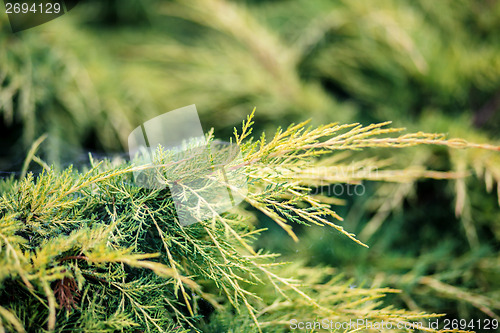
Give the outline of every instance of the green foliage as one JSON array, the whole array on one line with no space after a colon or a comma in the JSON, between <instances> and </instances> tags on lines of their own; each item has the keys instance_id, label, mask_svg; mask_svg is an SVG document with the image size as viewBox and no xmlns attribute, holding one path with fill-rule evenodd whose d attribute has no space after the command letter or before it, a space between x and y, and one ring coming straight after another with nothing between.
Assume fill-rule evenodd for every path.
<instances>
[{"instance_id":1,"label":"green foliage","mask_svg":"<svg viewBox=\"0 0 500 333\"><path fill-rule=\"evenodd\" d=\"M149 233L161 240L151 217L134 205L148 195L131 186L122 190L120 180L130 184L132 170L123 165L103 163L90 175L61 170L61 162L76 161L84 150L124 151L130 131L145 120L181 106L196 103L204 124L216 127L218 137L228 137L233 127L252 107L258 106L256 128L272 135L277 126L312 118L313 126L330 121L372 123L392 120L398 127L442 133L479 143L485 148L498 138L500 70L500 3L493 1L401 1L287 0L85 1L63 18L13 36L5 15L0 15L0 106L2 138L0 145L0 171L18 171L23 179L31 160L47 171L26 184L11 177L0 181L0 191L11 198L2 202L6 233L12 244L19 244L21 254L30 237L38 239L35 249L58 230L67 235L88 225L89 234L100 224L112 226L114 192L133 191L123 209L146 224L129 222L123 233L135 240L119 247L137 254L161 253L160 257L143 259L173 268L163 245L139 250L136 245ZM321 159L296 151L306 137L282 130L282 136L260 144L240 140L251 163L245 166L254 190L248 199L258 212L255 216L242 209L231 215L212 234L217 240L221 229L235 231L227 242L245 253L260 247L282 254L285 261L301 261L291 274L279 266L272 272L285 277L307 269L304 280L321 275L317 265L333 267L347 277L335 286L348 286L347 279L372 289L389 287L404 290L386 297L388 304L418 312L445 312L456 318L498 317L500 219L497 194L500 177L498 152L487 149L444 149L437 141L441 136L412 136L382 141L364 141L363 133L386 134L381 126L354 129L355 142L317 138L332 150L378 145L377 150L338 152L331 156L315 150ZM166 282L167 316L160 319L167 329L191 322L204 331L246 331L253 321L248 315L248 308L230 282L221 283L228 290L219 296L214 273L206 278L206 266L198 266L196 282L206 295L212 294L227 311L218 311L212 296L201 296L184 276L192 277L190 260L181 257L188 249L171 253L175 262L181 262L178 272L155 280L159 286ZM153 311L132 313L131 298L110 306L97 295L118 294L120 290L87 277L80 291L79 312L70 317L57 299L57 323L90 331L120 329L121 321L129 332L154 321ZM43 283L53 290L75 289L70 270L51 281L31 279L34 270L19 257L19 279L29 281L34 289L5 280L37 310L29 313L0 304L0 315L8 331L35 318L49 318L50 307ZM282 299L270 283L258 284L253 292L264 300L247 297L259 322L277 324L293 314L304 297L294 291ZM108 274L87 261L72 259L56 265L83 267L116 282L125 270L134 281L158 276L147 268L132 268L122 262L107 262ZM366 194L355 198L326 196L332 184L358 184L365 179ZM210 265L251 281L250 271L267 281L255 267L229 271L217 260ZM379 146L406 145L408 141L439 144L395 150ZM330 315L304 304L300 316ZM334 233L338 230L371 247L369 251ZM172 204L169 200L168 217L155 218L161 228L167 219L172 228ZM24 218L37 229L18 235L15 231L26 227ZM333 226L332 233L316 227L306 228L304 224L318 224ZM106 247L116 243L115 228L107 236ZM161 207L169 194L149 199ZM270 170L261 167L260 162L284 166ZM48 134L38 150L33 141ZM460 141L446 141L449 146L468 145ZM100 208L84 207L102 199ZM306 133L310 137L323 132L319 128ZM72 192L66 198L54 188ZM317 290L302 286L302 290L315 294ZM340 132L353 130L356 126L339 128ZM244 310L235 315L230 305ZM180 239L174 248L185 249ZM333 127L322 128L334 136ZM84 232L74 242L84 242ZM149 302L134 295L135 302ZM420 177L442 179L428 182ZM271 229L264 233L255 231L265 227ZM49 227L46 221L61 221ZM277 326L261 325L268 331ZM50 256L60 259L55 250ZM196 318L201 313L207 321Z\"/></svg>"},{"instance_id":2,"label":"green foliage","mask_svg":"<svg viewBox=\"0 0 500 333\"><path fill-rule=\"evenodd\" d=\"M344 1L237 1L215 0L165 1L150 0L139 4L135 1L85 1L69 17L14 36L9 31L6 17L1 16L0 55L2 90L0 109L7 125L22 128L22 147L27 148L34 139L46 132L51 134L46 151L54 161L85 143L93 148L120 149L126 146L127 135L137 124L162 112L197 102L204 122L228 133L229 129L252 108L258 106L266 111L258 115L259 127L287 126L286 116L296 122L312 118L316 125L333 121L347 122L358 121L380 122L389 119L405 126L426 110L451 114L464 113L488 128L497 130L486 106L498 92L500 71L498 26L500 7L495 1L482 4L470 0L443 1L437 6L428 1L401 1L389 0L375 3Z\"/></svg>"},{"instance_id":3,"label":"green foliage","mask_svg":"<svg viewBox=\"0 0 500 333\"><path fill-rule=\"evenodd\" d=\"M254 249L251 244L263 230L255 228L241 207L232 212L220 215L214 209L212 218L184 228L177 220L171 195L168 189L147 190L133 184L132 173L149 166L136 166L106 161L95 163L91 158L92 166L86 173L70 169L59 172L47 166L35 179L32 173L8 185L0 201L1 220L0 237L1 329L36 332L45 330L63 332L70 330L111 332L135 329L151 332L180 332L192 328L218 331L224 327L249 331L268 329L283 331L291 318L308 319L329 318L345 321L361 316L370 321L410 322L431 318L437 315L395 309L377 300L386 294L399 291L386 288L350 288L348 282L330 268L306 267L299 263L292 265L294 277L287 277L285 266L275 260L276 254ZM270 217L296 241L290 222L332 227L360 244L353 234L346 232L331 219L340 217L310 189L318 179L304 177L304 172L321 164L326 167L343 166L321 156L334 152L372 147L404 147L423 143L500 150L495 146L471 144L461 140L444 140L441 135L421 133L394 136L400 129L384 128L385 123L367 126L330 124L316 128L306 128L304 123L279 130L272 139L250 140L253 113L243 124L242 132L235 131L235 139L244 154L244 165L228 165L226 169L242 171L250 181L247 203ZM172 163L172 154L159 150L156 155L165 175L171 174L171 169L181 172L178 163ZM344 182L362 179L359 175L344 173ZM406 175L402 179L428 176L425 172ZM193 165L187 164L189 174L193 172ZM237 311L233 317L229 308Z\"/></svg>"}]
</instances>

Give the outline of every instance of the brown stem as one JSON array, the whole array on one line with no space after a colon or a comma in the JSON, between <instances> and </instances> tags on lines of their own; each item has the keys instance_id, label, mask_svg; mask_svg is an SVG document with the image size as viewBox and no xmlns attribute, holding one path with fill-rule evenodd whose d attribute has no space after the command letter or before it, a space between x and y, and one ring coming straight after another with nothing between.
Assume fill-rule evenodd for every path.
<instances>
[{"instance_id":1,"label":"brown stem","mask_svg":"<svg viewBox=\"0 0 500 333\"><path fill-rule=\"evenodd\" d=\"M69 260L87 260L89 259L85 256L80 255L76 256L69 256L62 258L58 259L59 262L61 262Z\"/></svg>"}]
</instances>

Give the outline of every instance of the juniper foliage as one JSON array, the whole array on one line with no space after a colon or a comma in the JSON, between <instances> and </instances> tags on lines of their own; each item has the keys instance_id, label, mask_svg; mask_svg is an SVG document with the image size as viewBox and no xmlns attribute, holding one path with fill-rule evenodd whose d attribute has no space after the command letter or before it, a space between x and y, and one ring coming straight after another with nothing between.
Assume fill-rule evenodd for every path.
<instances>
[{"instance_id":1,"label":"juniper foliage","mask_svg":"<svg viewBox=\"0 0 500 333\"><path fill-rule=\"evenodd\" d=\"M50 169L44 162L69 161L78 165L79 148L122 152L129 133L136 125L167 110L197 102L203 122L220 128L227 124L229 129L256 104L261 110L256 126L273 134L276 125L313 117L314 125L334 121L372 123L390 119L414 132L422 129L485 144L498 137L498 119L499 61L500 2L454 1L410 1L388 0L373 2L316 0L272 1L259 0L119 1L85 1L70 15L22 34L12 35L5 15L0 17L0 111L2 115L1 170L29 170L22 162L33 141L47 132L48 136L38 151L30 154L42 168ZM315 275L311 266L324 265L369 288L392 287L405 291L385 298L393 305L419 312L446 312L457 318L498 318L500 264L498 260L499 229L498 184L500 178L498 153L482 149L452 150L429 145L407 149L384 149L356 151L322 160L323 175L313 174L307 168L299 170L288 167L273 174L285 174L284 184L291 181L315 188L330 182L341 182L347 179L333 176L344 170L357 181L374 173L366 174L366 167L377 167L388 182L365 182L367 194L356 199L315 196L320 202L336 205L334 211L345 218L342 227L358 234L357 240L371 246L370 252L320 228L284 227L303 241L296 243L292 237L283 237L280 227L261 234L253 245L284 254L284 261L301 261ZM207 327L244 327L249 318L245 309L239 317L220 314L213 317ZM20 184L14 178L1 181L2 193L10 193ZM256 197L257 204L291 198L286 191L279 200ZM449 181L418 181L418 176L453 179ZM261 213L257 228L270 225ZM291 213L281 218L304 222ZM381 170L390 162L396 171ZM59 177L59 164L54 162L53 171ZM59 287L60 291L73 284L68 281ZM237 212L253 221L247 211ZM267 179L275 177L255 170ZM445 173L435 173L431 170L451 170ZM262 297L275 294L268 289Z\"/></svg>"},{"instance_id":2,"label":"juniper foliage","mask_svg":"<svg viewBox=\"0 0 500 333\"><path fill-rule=\"evenodd\" d=\"M276 260L276 254L252 246L254 239L264 231L253 226L251 214L242 207L220 215L214 209L212 218L189 226L181 226L177 220L172 197L168 189L147 190L134 184L132 173L142 168L123 161L94 161L91 157L91 167L85 172L68 169L60 171L46 165L40 174L28 173L24 178L2 181L1 216L0 328L4 331L31 332L45 331L66 332L71 330L109 332L136 330L150 332L220 331L222 326L238 331L285 330L291 318L330 318L342 321L362 316L371 321L407 322L417 326L417 320L433 318L439 315L395 309L379 301L385 294L399 292L389 288L349 287L349 282L331 268L303 267L300 262L286 265ZM295 240L292 223L332 227L358 243L364 245L338 224L341 219L330 206L309 190L319 179L304 176L310 169L322 163L327 167L343 167L325 156L345 151L376 147L402 147L421 144L434 144L496 151L500 147L473 144L460 140L445 140L441 135L422 133L394 135L402 129L386 128L386 123L365 126L331 124L311 129L304 122L279 131L268 141L264 135L258 140L250 139L253 113L244 123L241 131L235 130L235 143L241 147L245 163L226 166L243 172L249 180L248 204L271 218ZM457 177L451 173L408 172L386 169L379 180L400 180L400 172L406 173L402 179L425 177ZM165 171L172 167L171 154L159 150L156 155ZM343 182L363 180L360 174L344 173ZM190 164L186 173L194 172ZM338 180L320 179L325 183ZM291 269L298 274L285 273Z\"/></svg>"}]
</instances>

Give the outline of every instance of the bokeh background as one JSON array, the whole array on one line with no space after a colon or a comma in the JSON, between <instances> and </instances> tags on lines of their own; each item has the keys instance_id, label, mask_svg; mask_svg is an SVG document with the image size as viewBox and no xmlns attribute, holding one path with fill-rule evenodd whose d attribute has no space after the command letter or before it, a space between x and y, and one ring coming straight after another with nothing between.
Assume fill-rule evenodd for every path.
<instances>
[{"instance_id":1,"label":"bokeh background","mask_svg":"<svg viewBox=\"0 0 500 333\"><path fill-rule=\"evenodd\" d=\"M41 158L57 167L85 165L90 151L97 157L123 155L127 150L127 136L136 126L157 115L187 105L196 104L205 130L214 127L216 136L228 140L235 127L257 106L254 134L275 132L276 128L311 118L312 125L333 122L359 122L365 124L389 120L412 131L440 132L479 143L498 142L500 134L500 1L448 0L390 0L368 1L330 0L186 0L182 1L136 0L83 1L67 15L38 27L13 35L5 12L0 13L0 168L3 178L17 174L32 143L43 134L49 135L38 151ZM393 164L470 173L466 179L386 183L365 182L363 195L340 195L345 203L335 208L345 219L343 226L371 246L369 250L322 228L296 228L302 241L295 243L263 216L258 217L261 226L269 228L255 246L282 253L284 260L331 266L352 280L353 285L395 287L404 291L387 299L388 304L431 312L448 313L450 318L498 318L500 311L500 213L497 188L500 177L500 158L493 152L455 150L433 147L421 147L395 151L376 150L376 156L390 158Z\"/></svg>"}]
</instances>

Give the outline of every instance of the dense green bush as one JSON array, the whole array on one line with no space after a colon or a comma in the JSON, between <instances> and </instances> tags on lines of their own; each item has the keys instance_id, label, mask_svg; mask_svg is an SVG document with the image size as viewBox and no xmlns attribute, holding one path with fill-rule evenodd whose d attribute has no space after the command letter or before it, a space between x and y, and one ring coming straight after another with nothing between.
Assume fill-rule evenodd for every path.
<instances>
[{"instance_id":1,"label":"dense green bush","mask_svg":"<svg viewBox=\"0 0 500 333\"><path fill-rule=\"evenodd\" d=\"M80 171L68 172L68 183L77 182L88 162L86 152L116 154L127 150L127 137L134 127L164 112L196 102L206 131L213 126L217 137L228 140L234 126L256 105L256 129L273 135L277 127L311 118L314 126L334 121L372 123L390 120L413 131L444 133L478 143L495 145L499 134L500 48L500 3L493 1L415 1L245 0L145 1L83 1L70 14L28 31L11 34L6 15L0 15L0 107L2 138L0 145L0 172L7 177L0 185L3 195L13 195L23 181L27 189L44 181L24 179L27 169L38 172L49 167L58 178L69 163ZM452 318L498 318L500 264L497 259L500 241L498 185L500 180L500 159L497 152L483 149L449 150L437 144L398 150L382 148L358 152L349 157L337 156L330 163L348 168L355 159L377 168L382 166L369 159L388 160L394 168L408 170L400 180L380 183L373 179L364 180L364 196L332 195L332 188L315 183L306 185L325 197L344 218L343 227L371 247L366 249L322 229L295 226L294 233L303 241L296 243L264 213L255 212L255 228L270 228L258 236L252 246L282 254L282 260L297 261L296 277L314 284L323 283L317 265L343 273L353 284L373 288L396 288L405 291L386 298L386 303L414 311L446 313ZM219 314L216 310L202 329L217 331L249 326L248 315ZM20 220L9 215L30 212L30 208L3 208L3 223L21 228ZM112 217L101 210L93 218L89 207L81 219L107 224ZM275 315L283 316L294 311L280 298ZM255 292L271 304L276 295L261 286ZM167 310L166 327L180 318L174 310ZM34 305L38 318L49 318L41 302ZM212 313L213 307L200 300L200 315ZM87 319L68 316L68 325L81 325ZM94 311L114 323L115 319L98 306ZM133 277L155 273L135 267ZM328 179L332 186L346 183L347 179ZM81 203L66 212L76 218ZM25 324L29 319L17 309L12 309ZM451 180L428 181L420 176L446 178ZM189 310L178 305L182 315L189 317ZM286 319L274 317L261 321L278 322ZM19 243L31 235L15 235ZM69 260L65 265L81 265L80 261ZM296 310L308 313L310 304ZM47 139L31 146L46 133ZM61 275L48 285L54 288ZM329 289L333 296L340 289ZM171 295L171 285L164 290ZM54 217L48 214L45 223Z\"/></svg>"},{"instance_id":2,"label":"dense green bush","mask_svg":"<svg viewBox=\"0 0 500 333\"><path fill-rule=\"evenodd\" d=\"M418 320L434 318L438 315L399 310L372 301L397 290L386 288L348 286L350 282L329 268L303 266L300 261L292 264L294 275L286 274L286 267L275 260L276 254L253 248L253 241L264 231L255 227L246 210L241 207L229 213L220 214L212 209L211 217L189 226L182 226L177 218L169 188L149 190L135 184L131 173L144 168L120 161L96 163L91 157L91 168L85 172L75 172L71 168L58 172L36 159L45 169L35 178L31 172L17 181L10 179L1 183L3 194L0 200L0 267L0 329L22 332L58 331L111 332L137 330L152 332L186 331L191 328L203 331L287 331L291 320L310 321L327 318L336 322L355 321L361 317L373 325L382 320L393 323L406 322L409 328L419 325ZM334 229L361 245L365 245L331 219L342 219L331 209L327 198L311 191L311 187L339 181L350 182L365 179L399 181L427 177L455 177L450 173L411 169L391 170L375 159L359 160L355 171L339 161L339 152L372 147L398 148L427 143L455 147L472 147L496 151L499 147L470 144L462 140L443 140L440 135L420 133L393 136L398 129L385 128L386 123L367 126L332 124L315 128L306 128L304 123L280 130L270 141L250 139L252 120L250 116L240 132L235 129L235 140L244 154L244 163L236 160L226 166L226 171L242 173L249 181L249 189L245 199L248 204L271 219L294 240L299 241L290 223ZM165 177L173 172L181 177L211 178L193 164L180 165L172 160L172 154L159 151L154 163L162 166L160 180L170 186L176 181ZM334 181L318 172L320 168L339 171ZM363 174L363 166L380 164L378 174ZM201 200L188 208L194 213L204 204ZM185 184L181 198L196 190ZM481 305L487 309L498 306L493 302ZM36 146L28 158L34 157ZM489 300L485 295L480 300Z\"/></svg>"}]
</instances>

